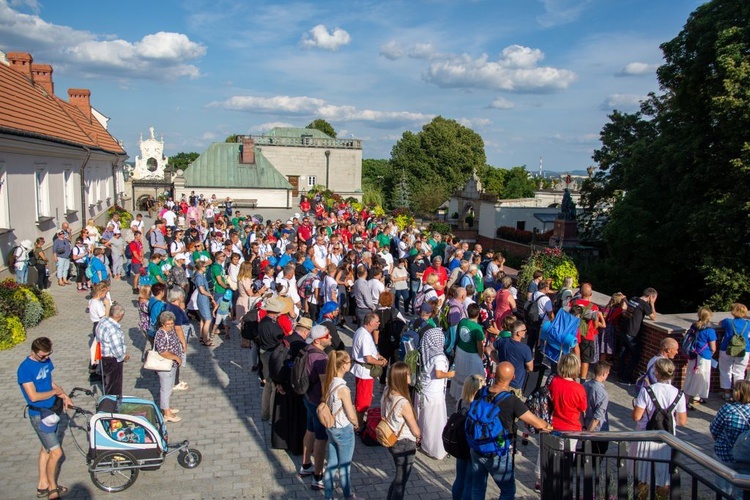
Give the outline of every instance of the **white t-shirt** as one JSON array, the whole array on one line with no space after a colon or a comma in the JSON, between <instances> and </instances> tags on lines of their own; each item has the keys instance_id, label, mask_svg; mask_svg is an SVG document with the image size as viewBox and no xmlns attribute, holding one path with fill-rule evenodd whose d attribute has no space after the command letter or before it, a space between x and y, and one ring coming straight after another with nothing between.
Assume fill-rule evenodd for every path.
<instances>
[{"instance_id":1,"label":"white t-shirt","mask_svg":"<svg viewBox=\"0 0 750 500\"><path fill-rule=\"evenodd\" d=\"M392 273L394 261L392 255L388 252L382 252L378 254L380 258L382 258L386 262L388 274Z\"/></svg>"},{"instance_id":2,"label":"white t-shirt","mask_svg":"<svg viewBox=\"0 0 750 500\"><path fill-rule=\"evenodd\" d=\"M369 369L355 362L366 363L365 356L378 357L378 353L377 348L371 333L367 331L364 327L359 327L355 333L352 345L352 358L353 362L350 372L356 377L362 379L372 379L369 373Z\"/></svg>"},{"instance_id":3,"label":"white t-shirt","mask_svg":"<svg viewBox=\"0 0 750 500\"><path fill-rule=\"evenodd\" d=\"M553 308L552 301L547 295L542 292L535 292L532 296L532 300L537 300L538 313L540 318L544 321L545 317L548 312L552 312Z\"/></svg>"},{"instance_id":4,"label":"white t-shirt","mask_svg":"<svg viewBox=\"0 0 750 500\"><path fill-rule=\"evenodd\" d=\"M169 210L164 213L163 218L164 219L167 226L175 226L177 215L171 210Z\"/></svg>"},{"instance_id":5,"label":"white t-shirt","mask_svg":"<svg viewBox=\"0 0 750 500\"><path fill-rule=\"evenodd\" d=\"M324 295L323 303L334 301L336 301L332 295L337 294L338 290L338 286L336 281L333 276L327 275L324 280L322 287L323 297Z\"/></svg>"},{"instance_id":6,"label":"white t-shirt","mask_svg":"<svg viewBox=\"0 0 750 500\"><path fill-rule=\"evenodd\" d=\"M679 392L677 388L668 383L657 382L651 386L657 400L662 408L666 409L673 403ZM639 393L635 405L645 409L643 415L636 425L636 430L645 430L648 422L656 409L645 387ZM677 429L674 423L674 413L686 413L686 399L683 393L672 414L673 424L673 429Z\"/></svg>"},{"instance_id":7,"label":"white t-shirt","mask_svg":"<svg viewBox=\"0 0 750 500\"><path fill-rule=\"evenodd\" d=\"M438 397L444 394L446 388L447 378L439 379L436 376L436 370L440 370L444 372L449 372L449 365L447 357L441 354L435 357L429 365L423 367L422 376L422 394L428 398L433 397Z\"/></svg>"},{"instance_id":8,"label":"white t-shirt","mask_svg":"<svg viewBox=\"0 0 750 500\"><path fill-rule=\"evenodd\" d=\"M135 219L131 222L130 226L133 231L138 231L143 232L144 224L143 220L139 221Z\"/></svg>"},{"instance_id":9,"label":"white t-shirt","mask_svg":"<svg viewBox=\"0 0 750 500\"><path fill-rule=\"evenodd\" d=\"M325 245L317 245L317 243L314 247L315 250L313 260L315 266L319 268L325 268L327 261L327 257L328 253L327 249Z\"/></svg>"},{"instance_id":10,"label":"white t-shirt","mask_svg":"<svg viewBox=\"0 0 750 500\"><path fill-rule=\"evenodd\" d=\"M103 319L106 314L106 310L103 301L98 299L90 299L88 307L89 309L89 316L92 323L97 322Z\"/></svg>"},{"instance_id":11,"label":"white t-shirt","mask_svg":"<svg viewBox=\"0 0 750 500\"><path fill-rule=\"evenodd\" d=\"M309 304L317 305L320 301L318 300L321 284L319 277L315 276L313 280L311 285L312 289L310 295L307 300ZM317 318L314 319L317 320Z\"/></svg>"},{"instance_id":12,"label":"white t-shirt","mask_svg":"<svg viewBox=\"0 0 750 500\"><path fill-rule=\"evenodd\" d=\"M385 284L380 280L376 279L367 280L372 294L373 300L376 305L379 304L379 299L380 295L385 289Z\"/></svg>"}]
</instances>

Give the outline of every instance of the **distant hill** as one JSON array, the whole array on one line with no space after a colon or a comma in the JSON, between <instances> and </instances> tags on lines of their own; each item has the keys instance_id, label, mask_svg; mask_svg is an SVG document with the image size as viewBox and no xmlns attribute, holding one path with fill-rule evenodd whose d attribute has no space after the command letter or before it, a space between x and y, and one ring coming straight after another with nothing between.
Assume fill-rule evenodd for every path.
<instances>
[{"instance_id":1,"label":"distant hill","mask_svg":"<svg viewBox=\"0 0 750 500\"><path fill-rule=\"evenodd\" d=\"M588 172L584 169L579 170L561 171L544 171L545 177L560 177L569 174L573 176L579 176L588 177Z\"/></svg>"}]
</instances>

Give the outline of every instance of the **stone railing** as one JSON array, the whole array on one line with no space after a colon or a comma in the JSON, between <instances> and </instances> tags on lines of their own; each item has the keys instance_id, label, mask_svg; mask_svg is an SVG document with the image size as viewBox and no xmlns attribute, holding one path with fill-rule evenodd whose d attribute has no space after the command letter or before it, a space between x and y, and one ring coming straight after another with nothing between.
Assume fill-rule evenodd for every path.
<instances>
[{"instance_id":1,"label":"stone railing","mask_svg":"<svg viewBox=\"0 0 750 500\"><path fill-rule=\"evenodd\" d=\"M302 147L328 148L345 149L362 149L362 141L357 139L328 139L309 137L287 137L265 136L251 136L256 146L279 146Z\"/></svg>"}]
</instances>

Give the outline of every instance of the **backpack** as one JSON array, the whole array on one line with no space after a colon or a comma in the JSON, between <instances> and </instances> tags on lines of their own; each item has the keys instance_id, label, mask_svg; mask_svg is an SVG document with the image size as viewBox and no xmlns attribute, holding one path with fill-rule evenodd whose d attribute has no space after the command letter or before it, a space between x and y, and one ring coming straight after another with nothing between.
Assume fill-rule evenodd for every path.
<instances>
[{"instance_id":1,"label":"backpack","mask_svg":"<svg viewBox=\"0 0 750 500\"><path fill-rule=\"evenodd\" d=\"M242 320L241 334L242 338L252 341L258 336L259 314L259 305L262 301L258 300L243 317Z\"/></svg>"},{"instance_id":2,"label":"backpack","mask_svg":"<svg viewBox=\"0 0 750 500\"><path fill-rule=\"evenodd\" d=\"M36 266L37 262L37 258L35 253L33 252L35 251L32 251L28 253L28 265L31 266Z\"/></svg>"},{"instance_id":3,"label":"backpack","mask_svg":"<svg viewBox=\"0 0 750 500\"><path fill-rule=\"evenodd\" d=\"M414 387L416 391L421 393L422 383L421 385L422 371L423 366L420 351L415 349L406 354L403 361L410 368L411 372L410 385Z\"/></svg>"},{"instance_id":4,"label":"backpack","mask_svg":"<svg viewBox=\"0 0 750 500\"><path fill-rule=\"evenodd\" d=\"M679 391L675 399L666 410L660 406L651 386L647 386L646 391L655 407L654 412L647 422L646 430L664 430L674 435L674 428L672 414L678 403L683 396L683 392Z\"/></svg>"},{"instance_id":5,"label":"backpack","mask_svg":"<svg viewBox=\"0 0 750 500\"><path fill-rule=\"evenodd\" d=\"M729 340L726 351L727 355L734 357L744 357L746 345L745 334L749 324L746 320L743 330L739 333L737 333L733 320L730 323L732 327L732 335Z\"/></svg>"},{"instance_id":6,"label":"backpack","mask_svg":"<svg viewBox=\"0 0 750 500\"><path fill-rule=\"evenodd\" d=\"M313 286L316 276L316 274L310 271L297 281L297 287L298 293L301 298L306 299L310 298L313 293Z\"/></svg>"},{"instance_id":7,"label":"backpack","mask_svg":"<svg viewBox=\"0 0 750 500\"><path fill-rule=\"evenodd\" d=\"M541 298L546 296L545 294L540 292L535 292L539 295L531 300L526 301L524 308L525 316L527 323L533 324L537 324L541 323L541 317L539 311L538 303Z\"/></svg>"},{"instance_id":8,"label":"backpack","mask_svg":"<svg viewBox=\"0 0 750 500\"><path fill-rule=\"evenodd\" d=\"M552 374L548 378L545 384L532 392L526 400L526 405L532 413L542 420L548 423L551 423L553 409L553 405L549 390L549 385L556 375ZM531 425L526 424L527 432L534 434L539 431Z\"/></svg>"},{"instance_id":9,"label":"backpack","mask_svg":"<svg viewBox=\"0 0 750 500\"><path fill-rule=\"evenodd\" d=\"M282 339L273 350L269 358L268 367L269 375L272 381L277 384L284 384L289 382L293 361L289 359L289 351L290 345L286 340Z\"/></svg>"},{"instance_id":10,"label":"backpack","mask_svg":"<svg viewBox=\"0 0 750 500\"><path fill-rule=\"evenodd\" d=\"M85 271L85 277L90 280L93 278L94 271L93 270L91 263L89 263L86 268Z\"/></svg>"},{"instance_id":11,"label":"backpack","mask_svg":"<svg viewBox=\"0 0 750 500\"><path fill-rule=\"evenodd\" d=\"M416 295L414 303L414 311L418 312L421 307L425 302L426 296L427 291L431 291L435 289L428 285L424 285L420 291Z\"/></svg>"},{"instance_id":12,"label":"backpack","mask_svg":"<svg viewBox=\"0 0 750 500\"><path fill-rule=\"evenodd\" d=\"M504 427L500 418L501 410L499 404L512 395L509 391L502 392L493 397L490 394L488 388L484 386L470 406L465 423L465 428L469 447L476 452L483 455L496 455L500 457L507 455L510 446L511 436L508 430Z\"/></svg>"},{"instance_id":13,"label":"backpack","mask_svg":"<svg viewBox=\"0 0 750 500\"><path fill-rule=\"evenodd\" d=\"M562 288L564 289L559 290L555 296L553 302L553 311L556 313L561 309L569 305L572 299L573 295L571 290L567 288ZM570 296L564 300L565 291L570 292Z\"/></svg>"},{"instance_id":14,"label":"backpack","mask_svg":"<svg viewBox=\"0 0 750 500\"><path fill-rule=\"evenodd\" d=\"M132 242L130 243L128 243L125 247L124 254L127 259L132 259L133 257L133 252L131 246Z\"/></svg>"},{"instance_id":15,"label":"backpack","mask_svg":"<svg viewBox=\"0 0 750 500\"><path fill-rule=\"evenodd\" d=\"M404 361L407 354L412 351L418 349L420 343L421 335L426 325L430 325L426 320L421 327L417 329L414 328L414 320L402 334L399 345L398 356L399 361Z\"/></svg>"},{"instance_id":16,"label":"backpack","mask_svg":"<svg viewBox=\"0 0 750 500\"><path fill-rule=\"evenodd\" d=\"M732 448L732 457L736 463L737 462L745 463L750 462L750 428L748 428L738 436ZM740 410L741 405L735 403L735 411L739 413L746 426L750 426L750 422L741 409Z\"/></svg>"},{"instance_id":17,"label":"backpack","mask_svg":"<svg viewBox=\"0 0 750 500\"><path fill-rule=\"evenodd\" d=\"M698 330L694 324L685 332L680 348L680 352L687 358L691 360L696 359L700 353L709 345L705 344L702 348L698 349L697 344L697 338ZM744 349L744 338L743 341L743 351Z\"/></svg>"},{"instance_id":18,"label":"backpack","mask_svg":"<svg viewBox=\"0 0 750 500\"><path fill-rule=\"evenodd\" d=\"M457 411L450 416L442 432L442 439L444 448L447 453L457 459L470 460L470 448L467 440L466 423L468 409L461 406L463 402L459 400L459 407Z\"/></svg>"},{"instance_id":19,"label":"backpack","mask_svg":"<svg viewBox=\"0 0 750 500\"><path fill-rule=\"evenodd\" d=\"M558 362L561 356L570 352L573 347L577 344L577 333L579 329L580 323L579 319L563 309L557 315L552 322L546 324L542 327L540 335L541 339L545 341L542 352L548 358L555 363Z\"/></svg>"},{"instance_id":20,"label":"backpack","mask_svg":"<svg viewBox=\"0 0 750 500\"><path fill-rule=\"evenodd\" d=\"M364 445L369 446L378 446L380 445L377 439L376 431L375 431L382 418L381 415L381 409L376 407L369 407L366 413L365 420L365 427L361 434L361 439Z\"/></svg>"},{"instance_id":21,"label":"backpack","mask_svg":"<svg viewBox=\"0 0 750 500\"><path fill-rule=\"evenodd\" d=\"M215 287L215 279L214 277L212 267L213 269L213 264L210 265L206 267L205 268L205 276L208 286L208 291L212 292L213 294Z\"/></svg>"},{"instance_id":22,"label":"backpack","mask_svg":"<svg viewBox=\"0 0 750 500\"><path fill-rule=\"evenodd\" d=\"M16 246L11 249L7 259L9 268L14 268L18 257L16 255L16 250L22 247Z\"/></svg>"},{"instance_id":23,"label":"backpack","mask_svg":"<svg viewBox=\"0 0 750 500\"><path fill-rule=\"evenodd\" d=\"M303 354L296 357L291 367L290 379L289 381L293 391L299 395L303 395L307 393L310 385L309 374L307 369L308 357L307 349L304 349Z\"/></svg>"}]
</instances>

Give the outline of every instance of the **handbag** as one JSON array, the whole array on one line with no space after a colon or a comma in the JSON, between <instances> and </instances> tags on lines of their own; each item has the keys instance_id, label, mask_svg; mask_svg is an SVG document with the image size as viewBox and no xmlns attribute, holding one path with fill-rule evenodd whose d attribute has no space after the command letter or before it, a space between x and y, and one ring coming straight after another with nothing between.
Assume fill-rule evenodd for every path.
<instances>
[{"instance_id":1,"label":"handbag","mask_svg":"<svg viewBox=\"0 0 750 500\"><path fill-rule=\"evenodd\" d=\"M379 379L383 372L383 366L377 365L355 361L358 364L364 367L369 370L369 374L372 379Z\"/></svg>"},{"instance_id":2,"label":"handbag","mask_svg":"<svg viewBox=\"0 0 750 500\"><path fill-rule=\"evenodd\" d=\"M383 419L378 424L375 430L378 442L384 447L389 448L393 446L398 440L405 424L405 419L397 433L395 433L388 423L387 420L387 412L384 412ZM391 406L392 411L398 401Z\"/></svg>"},{"instance_id":3,"label":"handbag","mask_svg":"<svg viewBox=\"0 0 750 500\"><path fill-rule=\"evenodd\" d=\"M336 415L343 410L343 404L335 414L331 412L331 410L327 403L330 398L331 394L341 388L345 384L339 384L329 390L325 398L321 400L321 403L317 406L316 411L317 416L321 424L327 429L334 427Z\"/></svg>"},{"instance_id":4,"label":"handbag","mask_svg":"<svg viewBox=\"0 0 750 500\"><path fill-rule=\"evenodd\" d=\"M162 357L156 349L152 349L147 352L146 358L144 364L144 369L155 371L170 371L173 366L173 360Z\"/></svg>"}]
</instances>

